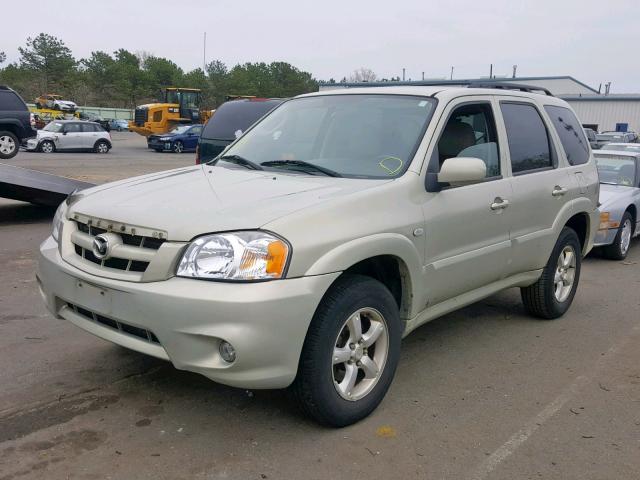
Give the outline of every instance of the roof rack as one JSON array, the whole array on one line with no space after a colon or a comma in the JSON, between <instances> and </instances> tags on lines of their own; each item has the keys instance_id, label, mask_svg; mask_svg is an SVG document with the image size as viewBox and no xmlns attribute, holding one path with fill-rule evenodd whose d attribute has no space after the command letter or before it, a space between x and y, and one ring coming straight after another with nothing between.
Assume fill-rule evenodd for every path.
<instances>
[{"instance_id":1,"label":"roof rack","mask_svg":"<svg viewBox=\"0 0 640 480\"><path fill-rule=\"evenodd\" d=\"M470 88L485 88L507 90L513 90L532 93L539 92L544 92L545 95L550 96L554 96L549 90L543 87L537 86L514 83L507 82L479 81L472 81L465 84Z\"/></svg>"}]
</instances>

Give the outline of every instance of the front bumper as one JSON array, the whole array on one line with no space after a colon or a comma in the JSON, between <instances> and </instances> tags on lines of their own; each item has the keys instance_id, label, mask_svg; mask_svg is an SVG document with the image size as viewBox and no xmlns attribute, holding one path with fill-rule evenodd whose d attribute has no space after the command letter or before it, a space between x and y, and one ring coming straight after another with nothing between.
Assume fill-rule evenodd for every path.
<instances>
[{"instance_id":1,"label":"front bumper","mask_svg":"<svg viewBox=\"0 0 640 480\"><path fill-rule=\"evenodd\" d=\"M161 141L157 139L148 139L148 148L157 149L167 150L171 150L172 142L170 141Z\"/></svg>"},{"instance_id":2,"label":"front bumper","mask_svg":"<svg viewBox=\"0 0 640 480\"><path fill-rule=\"evenodd\" d=\"M619 228L615 228L603 229L597 231L594 241L594 247L600 247L609 245L613 244Z\"/></svg>"},{"instance_id":3,"label":"front bumper","mask_svg":"<svg viewBox=\"0 0 640 480\"><path fill-rule=\"evenodd\" d=\"M231 283L202 281L175 277L165 281L144 283L115 280L92 276L65 262L60 256L57 243L50 236L40 247L38 282L47 308L58 318L64 318L95 335L125 347L171 361L176 368L202 374L217 382L243 388L285 388L295 377L304 340L310 321L322 297L339 273L259 283ZM221 340L231 342L238 356L234 363L228 364L219 356L218 347ZM133 335L130 327L148 334Z\"/></svg>"}]
</instances>

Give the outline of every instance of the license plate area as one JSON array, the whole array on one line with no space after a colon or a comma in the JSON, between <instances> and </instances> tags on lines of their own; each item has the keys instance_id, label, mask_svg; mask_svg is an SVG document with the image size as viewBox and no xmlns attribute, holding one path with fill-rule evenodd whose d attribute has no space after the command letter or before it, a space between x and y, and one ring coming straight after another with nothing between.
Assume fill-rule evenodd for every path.
<instances>
[{"instance_id":1,"label":"license plate area","mask_svg":"<svg viewBox=\"0 0 640 480\"><path fill-rule=\"evenodd\" d=\"M105 288L96 286L82 280L75 280L75 302L76 304L92 311L101 313L109 316L112 312L113 296L111 291Z\"/></svg>"}]
</instances>

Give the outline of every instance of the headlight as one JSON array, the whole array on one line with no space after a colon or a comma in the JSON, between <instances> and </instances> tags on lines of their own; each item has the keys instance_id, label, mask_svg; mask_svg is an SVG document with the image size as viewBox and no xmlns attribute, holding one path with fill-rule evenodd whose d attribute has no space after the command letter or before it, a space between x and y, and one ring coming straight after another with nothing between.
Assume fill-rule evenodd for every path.
<instances>
[{"instance_id":1,"label":"headlight","mask_svg":"<svg viewBox=\"0 0 640 480\"><path fill-rule=\"evenodd\" d=\"M277 279L283 277L288 260L290 248L287 242L267 232L257 231L242 231L236 232L207 235L197 238L188 246L178 266L176 275L184 277L219 280L244 281Z\"/></svg>"},{"instance_id":2,"label":"headlight","mask_svg":"<svg viewBox=\"0 0 640 480\"><path fill-rule=\"evenodd\" d=\"M168 137L162 137L158 140L165 142L165 141L169 141L172 139Z\"/></svg>"},{"instance_id":3,"label":"headlight","mask_svg":"<svg viewBox=\"0 0 640 480\"><path fill-rule=\"evenodd\" d=\"M62 230L62 223L64 218L64 214L67 208L66 202L62 202L56 211L52 223L52 236L58 243L59 241L60 234Z\"/></svg>"}]
</instances>

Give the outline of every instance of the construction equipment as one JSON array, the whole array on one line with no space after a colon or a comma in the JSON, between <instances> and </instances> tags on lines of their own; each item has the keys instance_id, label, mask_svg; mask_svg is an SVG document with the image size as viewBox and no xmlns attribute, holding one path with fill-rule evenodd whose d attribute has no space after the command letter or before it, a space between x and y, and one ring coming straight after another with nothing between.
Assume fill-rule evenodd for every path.
<instances>
[{"instance_id":1,"label":"construction equipment","mask_svg":"<svg viewBox=\"0 0 640 480\"><path fill-rule=\"evenodd\" d=\"M164 103L155 103L138 106L135 110L134 120L129 123L130 130L146 137L150 135L166 133L178 125L184 124L205 123L211 116L211 110L201 110L201 89L170 87L165 89Z\"/></svg>"}]
</instances>

